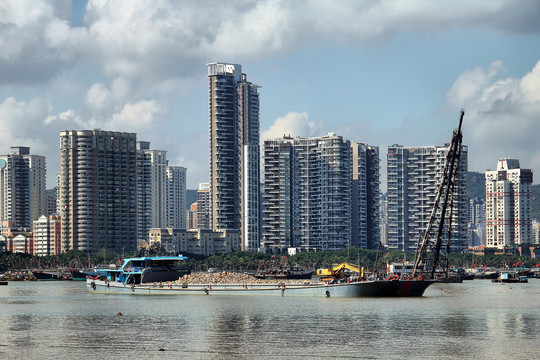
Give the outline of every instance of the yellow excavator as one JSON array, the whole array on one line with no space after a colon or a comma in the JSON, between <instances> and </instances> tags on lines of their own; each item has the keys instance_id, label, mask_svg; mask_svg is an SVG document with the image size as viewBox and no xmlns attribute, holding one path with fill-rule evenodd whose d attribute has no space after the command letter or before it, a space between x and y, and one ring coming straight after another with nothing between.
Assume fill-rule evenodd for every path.
<instances>
[{"instance_id":1,"label":"yellow excavator","mask_svg":"<svg viewBox=\"0 0 540 360\"><path fill-rule=\"evenodd\" d=\"M349 277L351 275L348 273L353 273L361 278L364 276L364 268L358 268L358 266L345 262L330 268L317 269L317 275L324 281L326 280L341 279Z\"/></svg>"}]
</instances>

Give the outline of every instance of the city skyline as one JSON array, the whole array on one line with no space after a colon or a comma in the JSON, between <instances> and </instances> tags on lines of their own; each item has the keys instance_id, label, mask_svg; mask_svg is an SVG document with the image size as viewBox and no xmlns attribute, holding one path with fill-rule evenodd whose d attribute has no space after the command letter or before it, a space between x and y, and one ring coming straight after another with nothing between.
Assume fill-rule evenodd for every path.
<instances>
[{"instance_id":1,"label":"city skyline","mask_svg":"<svg viewBox=\"0 0 540 360\"><path fill-rule=\"evenodd\" d=\"M188 168L188 188L195 189L198 183L208 182L208 147L208 94L205 64L216 61L239 64L261 88L260 141L284 136L317 137L332 132L346 136L348 140L378 145L384 158L388 145L423 146L448 142L462 106L466 111L463 131L464 143L470 147L469 170L484 172L501 157L518 158L526 168L540 168L540 152L534 135L540 131L540 25L537 21L540 5L533 1L522 1L518 8L513 1L467 1L460 3L419 1L412 3L390 1L370 2L281 2L268 1L228 2L217 7L211 2L127 2L10 0L5 3L0 43L4 51L0 59L0 140L5 144L0 153L9 153L9 146L27 146L48 159L47 188L53 188L60 167L58 133L67 129L99 129L138 133L158 148L167 150L172 163ZM386 171L382 165L381 178L385 190Z\"/></svg>"}]
</instances>

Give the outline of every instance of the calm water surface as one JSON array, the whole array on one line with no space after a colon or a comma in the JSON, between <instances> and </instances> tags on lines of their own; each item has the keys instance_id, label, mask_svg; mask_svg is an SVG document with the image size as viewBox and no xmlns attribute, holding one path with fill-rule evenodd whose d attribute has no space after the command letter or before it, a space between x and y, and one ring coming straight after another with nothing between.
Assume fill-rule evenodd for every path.
<instances>
[{"instance_id":1,"label":"calm water surface","mask_svg":"<svg viewBox=\"0 0 540 360\"><path fill-rule=\"evenodd\" d=\"M531 279L528 284L494 284L485 280L468 281L461 284L440 284L430 287L422 298L352 299L290 297L232 296L168 296L89 294L83 282L10 282L8 286L0 286L0 359L9 359L198 359L441 359L538 359L540 332L540 280Z\"/></svg>"}]
</instances>

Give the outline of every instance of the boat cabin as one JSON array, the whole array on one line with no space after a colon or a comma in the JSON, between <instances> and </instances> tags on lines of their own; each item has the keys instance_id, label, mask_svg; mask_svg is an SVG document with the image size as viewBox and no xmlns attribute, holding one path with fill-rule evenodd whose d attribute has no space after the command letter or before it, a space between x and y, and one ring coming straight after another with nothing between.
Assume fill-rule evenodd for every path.
<instances>
[{"instance_id":1,"label":"boat cabin","mask_svg":"<svg viewBox=\"0 0 540 360\"><path fill-rule=\"evenodd\" d=\"M146 257L125 259L124 263L120 269L102 269L98 270L106 280L114 282L120 282L126 284L140 284L144 282L163 281L169 281L178 279L179 275L185 273L189 273L188 269L182 269L181 263L189 258L181 255L176 257L171 256L157 257Z\"/></svg>"}]
</instances>

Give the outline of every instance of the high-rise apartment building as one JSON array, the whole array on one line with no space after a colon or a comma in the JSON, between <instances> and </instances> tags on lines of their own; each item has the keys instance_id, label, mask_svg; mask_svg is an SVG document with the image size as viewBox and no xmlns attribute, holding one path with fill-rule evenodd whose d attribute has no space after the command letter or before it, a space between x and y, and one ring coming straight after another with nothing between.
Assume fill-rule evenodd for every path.
<instances>
[{"instance_id":1,"label":"high-rise apartment building","mask_svg":"<svg viewBox=\"0 0 540 360\"><path fill-rule=\"evenodd\" d=\"M351 245L351 234L352 154L350 142L333 133L326 136L315 138L286 138L264 141L264 164L265 178L263 192L264 209L263 246L265 250L273 252L284 252L289 246L306 250L339 250Z\"/></svg>"},{"instance_id":2,"label":"high-rise apartment building","mask_svg":"<svg viewBox=\"0 0 540 360\"><path fill-rule=\"evenodd\" d=\"M48 215L52 215L57 213L57 191L53 192L55 193L47 193L46 196L47 210L45 214Z\"/></svg>"},{"instance_id":3,"label":"high-rise apartment building","mask_svg":"<svg viewBox=\"0 0 540 360\"><path fill-rule=\"evenodd\" d=\"M380 241L380 215L379 211L380 203L380 166L379 147L364 144L351 142L352 152L352 198L351 224L352 228L351 239L351 244L359 248L377 249Z\"/></svg>"},{"instance_id":4,"label":"high-rise apartment building","mask_svg":"<svg viewBox=\"0 0 540 360\"><path fill-rule=\"evenodd\" d=\"M185 212L186 174L186 168L178 166L170 166L166 156L167 151L150 149L150 142L140 141L137 144L137 239L147 240L150 228L161 228L168 227L183 228L186 224Z\"/></svg>"},{"instance_id":5,"label":"high-rise apartment building","mask_svg":"<svg viewBox=\"0 0 540 360\"><path fill-rule=\"evenodd\" d=\"M379 204L379 217L380 227L379 225L380 233L380 242L381 246L388 248L388 208L387 194L385 193L381 194Z\"/></svg>"},{"instance_id":6,"label":"high-rise apartment building","mask_svg":"<svg viewBox=\"0 0 540 360\"><path fill-rule=\"evenodd\" d=\"M532 196L531 187L533 180L533 171L529 169L521 169L518 159L499 159L497 170L485 172L486 196L486 246L501 249L508 245L516 245L533 243L531 208L531 200Z\"/></svg>"},{"instance_id":7,"label":"high-rise apartment building","mask_svg":"<svg viewBox=\"0 0 540 360\"><path fill-rule=\"evenodd\" d=\"M196 223L195 228L206 229L210 229L210 194L209 183L199 183L199 187L197 193L197 206Z\"/></svg>"},{"instance_id":8,"label":"high-rise apartment building","mask_svg":"<svg viewBox=\"0 0 540 360\"><path fill-rule=\"evenodd\" d=\"M137 141L137 172L136 176L137 182L137 239L148 239L148 229L158 227L166 227L167 221L167 181L166 170L167 164L166 151L150 149L150 143L145 141Z\"/></svg>"},{"instance_id":9,"label":"high-rise apartment building","mask_svg":"<svg viewBox=\"0 0 540 360\"><path fill-rule=\"evenodd\" d=\"M186 212L186 229L193 229L197 228L197 202L195 202L191 204L189 208Z\"/></svg>"},{"instance_id":10,"label":"high-rise apartment building","mask_svg":"<svg viewBox=\"0 0 540 360\"><path fill-rule=\"evenodd\" d=\"M408 148L398 145L388 147L387 170L388 191L387 195L388 217L388 248L390 249L414 252L427 227L434 204L437 190L441 182L449 146L435 146L413 147ZM468 207L467 182L466 183L468 165L467 146L462 146L461 156L458 171L458 179L455 188L455 196L453 200L452 227L450 247L450 252L461 252L467 249L468 245L467 233ZM446 216L450 216L450 212L446 212Z\"/></svg>"},{"instance_id":11,"label":"high-rise apartment building","mask_svg":"<svg viewBox=\"0 0 540 360\"><path fill-rule=\"evenodd\" d=\"M177 166L168 166L165 168L167 183L167 199L166 203L167 211L167 219L166 226L174 228L186 228L186 173L187 171L185 167Z\"/></svg>"},{"instance_id":12,"label":"high-rise apartment building","mask_svg":"<svg viewBox=\"0 0 540 360\"><path fill-rule=\"evenodd\" d=\"M60 158L61 162L60 183L60 204L62 224L62 242L64 250L72 249L93 252L104 249L119 253L136 249L137 229L137 187L137 166L136 133L130 133L96 130L65 130L60 132Z\"/></svg>"},{"instance_id":13,"label":"high-rise apartment building","mask_svg":"<svg viewBox=\"0 0 540 360\"><path fill-rule=\"evenodd\" d=\"M263 232L262 247L267 251L278 253L286 251L287 248L295 246L298 242L299 235L299 224L293 224L294 220L293 193L298 197L298 191L299 181L293 181L300 176L297 169L298 165L295 159L294 145L292 138L287 137L282 139L270 140L264 141L264 165L263 208Z\"/></svg>"},{"instance_id":14,"label":"high-rise apartment building","mask_svg":"<svg viewBox=\"0 0 540 360\"><path fill-rule=\"evenodd\" d=\"M260 242L260 212L259 189L260 185L259 152L259 101L258 86L248 82L242 71L241 65L220 63L208 63L209 97L210 169L210 226L214 229L240 229L243 250L257 250Z\"/></svg>"},{"instance_id":15,"label":"high-rise apartment building","mask_svg":"<svg viewBox=\"0 0 540 360\"><path fill-rule=\"evenodd\" d=\"M47 213L47 203L45 189L46 168L45 163L45 157L37 155L31 155L29 147L16 146L11 148L11 154L5 155L0 155L0 220L13 222L15 227L32 228L33 222L40 216Z\"/></svg>"},{"instance_id":16,"label":"high-rise apartment building","mask_svg":"<svg viewBox=\"0 0 540 360\"><path fill-rule=\"evenodd\" d=\"M469 199L469 215L468 219L469 237L469 245L473 247L478 246L486 246L485 235L485 200L479 198Z\"/></svg>"}]
</instances>

